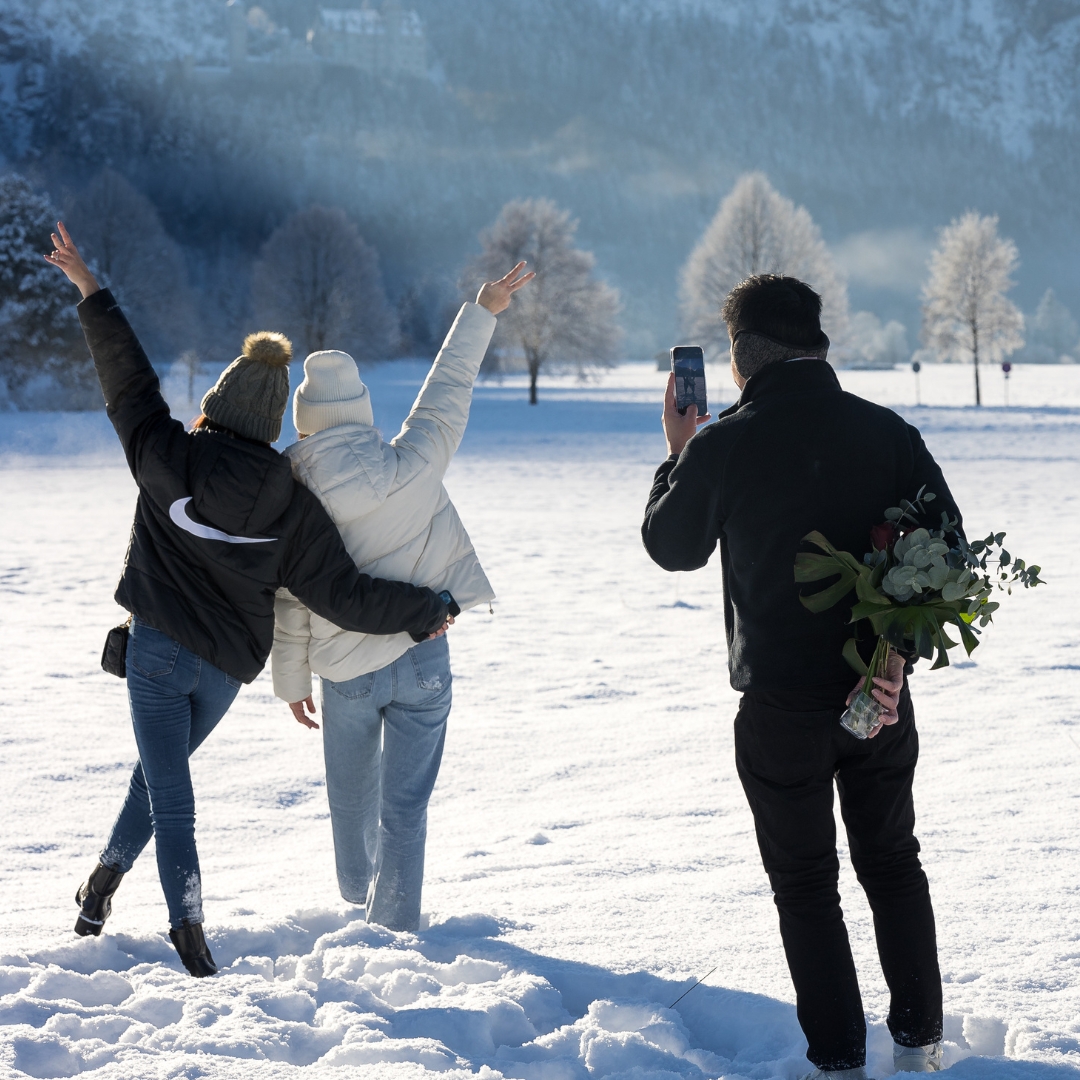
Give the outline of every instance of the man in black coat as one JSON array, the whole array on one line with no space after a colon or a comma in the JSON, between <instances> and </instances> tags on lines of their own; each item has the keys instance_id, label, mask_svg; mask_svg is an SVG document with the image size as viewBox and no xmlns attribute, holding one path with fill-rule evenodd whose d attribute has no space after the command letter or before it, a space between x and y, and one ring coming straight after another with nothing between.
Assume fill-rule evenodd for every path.
<instances>
[{"instance_id":1,"label":"man in black coat","mask_svg":"<svg viewBox=\"0 0 1080 1080\"><path fill-rule=\"evenodd\" d=\"M866 1028L854 965L840 908L832 797L836 779L854 867L873 910L879 954L891 995L889 1022L898 1070L937 1071L941 1064L942 1000L933 911L914 832L912 784L919 742L901 657L894 655L874 694L886 709L872 739L860 743L837 723L852 690L853 676L841 653L852 633L845 604L815 615L802 606L792 571L805 534L818 529L838 548L862 556L886 508L915 497L922 487L935 494L934 510L961 519L941 472L916 429L889 410L842 391L826 358L829 342L820 327L821 298L794 278L760 274L737 285L723 306L740 400L699 433L695 406L679 415L670 378L663 420L670 455L656 472L641 533L652 560L669 571L697 570L720 544L731 686L743 694L735 724L736 765L754 817L762 857L773 891L814 1076L864 1078Z\"/></svg>"}]
</instances>

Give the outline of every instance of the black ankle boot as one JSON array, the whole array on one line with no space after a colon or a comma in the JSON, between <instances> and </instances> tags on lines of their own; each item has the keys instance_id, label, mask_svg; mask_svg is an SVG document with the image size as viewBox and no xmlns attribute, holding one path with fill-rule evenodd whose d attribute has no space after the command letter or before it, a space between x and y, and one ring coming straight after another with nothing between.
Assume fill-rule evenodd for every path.
<instances>
[{"instance_id":1,"label":"black ankle boot","mask_svg":"<svg viewBox=\"0 0 1080 1080\"><path fill-rule=\"evenodd\" d=\"M177 951L184 966L191 975L197 978L210 976L217 973L217 968L205 940L201 923L190 923L185 919L180 929L170 929L169 936Z\"/></svg>"},{"instance_id":2,"label":"black ankle boot","mask_svg":"<svg viewBox=\"0 0 1080 1080\"><path fill-rule=\"evenodd\" d=\"M81 936L100 935L105 921L111 913L111 898L116 891L124 874L99 863L84 884L76 892L76 902L80 909L80 914L75 925L75 933Z\"/></svg>"}]
</instances>

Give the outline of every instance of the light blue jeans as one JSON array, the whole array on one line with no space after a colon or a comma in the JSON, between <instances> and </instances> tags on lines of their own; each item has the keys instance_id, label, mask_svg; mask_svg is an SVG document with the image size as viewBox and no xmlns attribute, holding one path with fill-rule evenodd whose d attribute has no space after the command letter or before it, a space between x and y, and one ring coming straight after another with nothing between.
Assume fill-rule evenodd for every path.
<instances>
[{"instance_id":1,"label":"light blue jeans","mask_svg":"<svg viewBox=\"0 0 1080 1080\"><path fill-rule=\"evenodd\" d=\"M126 798L99 859L103 865L127 873L153 834L161 884L166 898L172 928L203 921L200 867L195 842L195 806L188 759L222 719L234 700L242 684L159 631L136 619L132 625L126 664L128 694L139 758L131 777Z\"/></svg>"},{"instance_id":2,"label":"light blue jeans","mask_svg":"<svg viewBox=\"0 0 1080 1080\"><path fill-rule=\"evenodd\" d=\"M344 900L365 906L367 920L395 930L417 930L419 925L426 836L427 808L441 762L447 719L451 706L451 674L446 636L416 645L396 661L378 670L341 683L322 678L323 737L328 799L331 815L339 887Z\"/></svg>"}]
</instances>

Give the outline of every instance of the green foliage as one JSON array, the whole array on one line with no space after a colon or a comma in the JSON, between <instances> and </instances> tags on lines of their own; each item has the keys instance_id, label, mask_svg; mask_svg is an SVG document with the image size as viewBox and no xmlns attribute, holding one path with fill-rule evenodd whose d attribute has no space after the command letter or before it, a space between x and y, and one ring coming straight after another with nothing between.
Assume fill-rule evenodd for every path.
<instances>
[{"instance_id":1,"label":"green foliage","mask_svg":"<svg viewBox=\"0 0 1080 1080\"><path fill-rule=\"evenodd\" d=\"M979 643L977 635L989 624L1000 604L991 598L996 590L1011 593L1014 583L1028 589L1044 583L1040 567L1012 557L1002 546L1005 532L992 533L970 544L955 531L956 523L943 514L940 528L933 531L918 527L900 536L890 548L869 552L860 564L850 553L838 550L820 533L815 531L802 538L825 553L798 553L793 574L797 584L837 579L820 591L799 597L804 607L817 614L832 607L855 589L857 600L851 610L851 623L867 618L875 633L901 651L914 651L927 660L935 656L934 669L949 665L948 650L962 644L969 656ZM899 524L907 520L914 524L935 496L922 488L916 498L886 511L888 521ZM844 659L861 674L867 673L852 638L844 647ZM954 641L944 630L949 624L957 628L960 641Z\"/></svg>"}]
</instances>

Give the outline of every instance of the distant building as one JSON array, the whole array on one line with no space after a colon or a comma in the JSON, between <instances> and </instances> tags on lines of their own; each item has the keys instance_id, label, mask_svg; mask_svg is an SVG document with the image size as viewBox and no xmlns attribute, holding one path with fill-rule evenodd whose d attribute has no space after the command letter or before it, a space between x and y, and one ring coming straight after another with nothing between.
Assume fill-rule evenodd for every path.
<instances>
[{"instance_id":1,"label":"distant building","mask_svg":"<svg viewBox=\"0 0 1080 1080\"><path fill-rule=\"evenodd\" d=\"M403 74L422 77L426 74L426 39L419 15L414 11L405 11L396 0L386 0L381 11L367 6L360 9L321 8L319 23L310 39L317 55L328 61L352 66L371 73L393 76Z\"/></svg>"}]
</instances>

